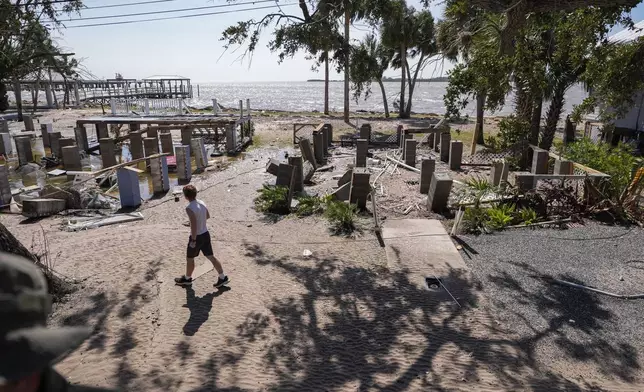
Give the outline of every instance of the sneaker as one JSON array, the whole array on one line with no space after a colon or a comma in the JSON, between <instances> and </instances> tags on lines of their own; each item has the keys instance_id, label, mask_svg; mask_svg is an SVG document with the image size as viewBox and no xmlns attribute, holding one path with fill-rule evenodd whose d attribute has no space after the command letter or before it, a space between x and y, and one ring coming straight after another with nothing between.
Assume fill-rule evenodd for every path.
<instances>
[{"instance_id":1,"label":"sneaker","mask_svg":"<svg viewBox=\"0 0 644 392\"><path fill-rule=\"evenodd\" d=\"M184 286L191 286L193 281L193 279L191 278L187 278L184 276L182 276L178 278L175 278L175 282L177 285Z\"/></svg>"},{"instance_id":2,"label":"sneaker","mask_svg":"<svg viewBox=\"0 0 644 392\"><path fill-rule=\"evenodd\" d=\"M214 287L218 288L230 282L230 281L227 275L223 279L221 278L220 277L214 285Z\"/></svg>"}]
</instances>

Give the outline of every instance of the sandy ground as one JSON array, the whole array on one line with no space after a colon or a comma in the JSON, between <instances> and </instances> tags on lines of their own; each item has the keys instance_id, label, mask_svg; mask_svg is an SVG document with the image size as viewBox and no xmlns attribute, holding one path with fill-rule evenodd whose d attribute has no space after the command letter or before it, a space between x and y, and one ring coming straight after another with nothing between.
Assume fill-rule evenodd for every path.
<instances>
[{"instance_id":1,"label":"sandy ground","mask_svg":"<svg viewBox=\"0 0 644 392\"><path fill-rule=\"evenodd\" d=\"M58 230L62 218L51 218L28 224L18 215L1 215L2 222L28 247L45 234L57 272L79 282L77 291L56 306L50 322L55 325L91 325L95 332L83 346L58 365L58 369L74 382L139 391L428 391L515 391L519 390L634 391L643 389L641 369L634 369L627 380L600 362L568 355L553 363L535 357L518 332L506 327L497 316L498 309L479 282L481 278L467 270L450 271L451 288L461 307L448 296L430 294L407 269L391 267L372 230L374 222L370 215L360 216L361 233L354 239L329 236L326 221L320 217L298 218L290 217L274 222L252 210L252 201L261 185L275 179L265 172L265 165L292 137L292 121L307 122L307 118L258 118L255 129L262 143L223 171L209 172L192 178L211 211L210 229L214 239L214 249L232 280L229 289L213 289L214 271L197 279L191 290L175 287L173 278L183 273L186 241L188 233L183 203L176 203L171 195L150 200L139 209L146 218L142 221L73 233ZM401 171L381 176L382 190L377 199L382 218L429 217L411 172ZM338 148L330 160L335 169L316 175L308 193L322 193L332 187L332 177L346 170L352 148ZM71 131L78 114L59 111L47 115L56 120L55 128ZM385 166L382 151L374 151L374 173ZM394 130L393 123L383 122L373 126ZM310 250L313 255L305 258L302 251ZM404 215L409 205L417 204L414 208ZM201 256L198 265L208 262Z\"/></svg>"}]
</instances>

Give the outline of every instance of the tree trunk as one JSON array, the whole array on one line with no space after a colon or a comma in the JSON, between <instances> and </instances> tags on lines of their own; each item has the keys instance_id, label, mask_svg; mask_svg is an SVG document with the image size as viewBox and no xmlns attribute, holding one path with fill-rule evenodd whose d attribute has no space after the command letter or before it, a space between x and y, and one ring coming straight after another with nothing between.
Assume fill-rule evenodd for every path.
<instances>
[{"instance_id":1,"label":"tree trunk","mask_svg":"<svg viewBox=\"0 0 644 392\"><path fill-rule=\"evenodd\" d=\"M6 88L6 84L0 81L0 112L4 112L5 111L9 108L7 92Z\"/></svg>"},{"instance_id":2,"label":"tree trunk","mask_svg":"<svg viewBox=\"0 0 644 392\"><path fill-rule=\"evenodd\" d=\"M324 113L325 115L329 115L329 61L328 56L329 54L328 49L325 53L325 76L324 97Z\"/></svg>"},{"instance_id":3,"label":"tree trunk","mask_svg":"<svg viewBox=\"0 0 644 392\"><path fill-rule=\"evenodd\" d=\"M18 79L14 77L13 81L15 98L16 100L16 105L18 117L18 121L23 121L23 111L22 102L21 87Z\"/></svg>"},{"instance_id":4,"label":"tree trunk","mask_svg":"<svg viewBox=\"0 0 644 392\"><path fill-rule=\"evenodd\" d=\"M0 252L9 253L23 257L28 261L35 263L43 272L47 280L49 293L54 295L54 300L70 292L70 287L66 282L51 272L44 269L42 264L38 263L36 257L16 238L9 231L1 222L0 224Z\"/></svg>"},{"instance_id":5,"label":"tree trunk","mask_svg":"<svg viewBox=\"0 0 644 392\"><path fill-rule=\"evenodd\" d=\"M532 118L532 113L533 101L530 96L531 95L526 86L522 82L517 80L515 83L516 94L515 101L515 110L516 116L519 120L523 122L530 123Z\"/></svg>"},{"instance_id":6,"label":"tree trunk","mask_svg":"<svg viewBox=\"0 0 644 392\"><path fill-rule=\"evenodd\" d=\"M387 98L385 91L384 82L383 84L382 79L378 79L378 83L381 89L382 97L383 97L383 101L385 116L387 118L391 117L390 116L388 105Z\"/></svg>"},{"instance_id":7,"label":"tree trunk","mask_svg":"<svg viewBox=\"0 0 644 392\"><path fill-rule=\"evenodd\" d=\"M537 145L539 141L539 137L541 121L541 117L543 106L543 95L539 95L535 99L531 121L530 132L530 144Z\"/></svg>"},{"instance_id":8,"label":"tree trunk","mask_svg":"<svg viewBox=\"0 0 644 392\"><path fill-rule=\"evenodd\" d=\"M400 97L399 118L409 118L405 115L406 113L405 99L406 85L406 49L404 45L401 45L400 51L401 61L401 88Z\"/></svg>"},{"instance_id":9,"label":"tree trunk","mask_svg":"<svg viewBox=\"0 0 644 392\"><path fill-rule=\"evenodd\" d=\"M345 2L344 6L345 8L344 45L345 49L344 80L344 121L349 124L350 118L350 96L349 98L350 86L349 72L350 62L350 53L349 55L350 47L349 42L350 26L350 11L348 2Z\"/></svg>"},{"instance_id":10,"label":"tree trunk","mask_svg":"<svg viewBox=\"0 0 644 392\"><path fill-rule=\"evenodd\" d=\"M51 86L52 94L55 108L59 110L59 106L57 98L56 93L54 86L53 81L51 70L52 69L48 69L49 78L49 82Z\"/></svg>"},{"instance_id":11,"label":"tree trunk","mask_svg":"<svg viewBox=\"0 0 644 392\"><path fill-rule=\"evenodd\" d=\"M484 136L484 111L486 99L486 92L482 92L477 94L476 121L475 129L476 139L476 143L482 145L485 143Z\"/></svg>"},{"instance_id":12,"label":"tree trunk","mask_svg":"<svg viewBox=\"0 0 644 392\"><path fill-rule=\"evenodd\" d=\"M558 122L565 102L564 98L565 94L566 88L557 86L546 114L546 124L539 143L539 147L546 150L550 150L553 142L557 127Z\"/></svg>"}]
</instances>

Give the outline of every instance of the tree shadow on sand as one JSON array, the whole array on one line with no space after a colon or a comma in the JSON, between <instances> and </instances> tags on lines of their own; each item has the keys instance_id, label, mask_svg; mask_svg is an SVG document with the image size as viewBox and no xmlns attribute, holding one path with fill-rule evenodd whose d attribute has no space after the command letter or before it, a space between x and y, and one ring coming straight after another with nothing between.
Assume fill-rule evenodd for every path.
<instances>
[{"instance_id":1,"label":"tree shadow on sand","mask_svg":"<svg viewBox=\"0 0 644 392\"><path fill-rule=\"evenodd\" d=\"M550 320L552 328L519 340L510 338L495 327L488 326L487 334L477 330L465 321L479 310L477 288L465 271L453 270L441 277L461 307L445 291L430 291L411 281L407 271L389 272L357 267L346 267L338 258L313 256L305 261L272 255L261 246L246 244L246 255L260 265L281 271L306 289L305 293L276 299L268 304L270 316L252 313L238 327L238 336L226 352L225 359L213 356L202 368L209 378L204 378L205 390L216 390L218 372L225 366L232 367L235 373L243 374L244 370L237 367L247 351L260 342L263 352L262 367L274 375L277 381L262 388L275 391L335 390L345 388L362 391L449 390L459 382L478 382L484 377L500 390L541 390L604 391L599 387L572 381L539 366L534 357L534 343L547 334L554 334L560 321L555 315ZM608 348L604 353L587 345L588 352L597 362L615 361L623 352ZM617 377L628 376L618 365L633 368L638 364L618 361L606 370ZM565 307L567 303L562 298L543 302L543 306ZM576 328L592 328L592 319L581 321ZM570 358L579 358L581 347L571 347ZM589 312L587 317L607 317L601 312ZM564 334L557 336L562 345L569 344ZM278 327L269 327L268 318L277 320ZM460 353L467 353L465 360Z\"/></svg>"}]
</instances>

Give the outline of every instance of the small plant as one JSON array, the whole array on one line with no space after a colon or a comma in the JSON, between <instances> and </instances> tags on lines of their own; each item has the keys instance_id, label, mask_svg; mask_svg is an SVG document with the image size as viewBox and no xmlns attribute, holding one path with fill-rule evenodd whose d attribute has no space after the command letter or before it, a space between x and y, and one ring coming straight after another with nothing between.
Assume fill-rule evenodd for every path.
<instances>
[{"instance_id":1,"label":"small plant","mask_svg":"<svg viewBox=\"0 0 644 392\"><path fill-rule=\"evenodd\" d=\"M308 216L324 212L323 211L323 201L319 197L313 196L302 196L298 198L298 203L296 213L297 216L302 217Z\"/></svg>"},{"instance_id":2,"label":"small plant","mask_svg":"<svg viewBox=\"0 0 644 392\"><path fill-rule=\"evenodd\" d=\"M465 209L462 222L465 232L477 234L489 232L488 231L486 223L488 219L488 217L485 209L478 207L470 207Z\"/></svg>"},{"instance_id":3,"label":"small plant","mask_svg":"<svg viewBox=\"0 0 644 392\"><path fill-rule=\"evenodd\" d=\"M290 213L290 207L288 204L288 188L279 186L274 186L264 185L262 189L258 190L260 194L254 201L256 210L260 212L284 215Z\"/></svg>"},{"instance_id":4,"label":"small plant","mask_svg":"<svg viewBox=\"0 0 644 392\"><path fill-rule=\"evenodd\" d=\"M331 229L336 235L340 234L349 235L356 229L355 223L355 219L357 211L357 206L354 204L350 204L340 201L328 201L325 215L331 225Z\"/></svg>"},{"instance_id":5,"label":"small plant","mask_svg":"<svg viewBox=\"0 0 644 392\"><path fill-rule=\"evenodd\" d=\"M518 218L526 225L530 225L536 222L537 220L537 214L535 210L531 208L523 208L518 211Z\"/></svg>"},{"instance_id":6,"label":"small plant","mask_svg":"<svg viewBox=\"0 0 644 392\"><path fill-rule=\"evenodd\" d=\"M486 210L488 218L486 223L491 229L498 230L502 229L506 227L511 224L513 220L513 216L515 209L515 205L504 204L500 205Z\"/></svg>"}]
</instances>

